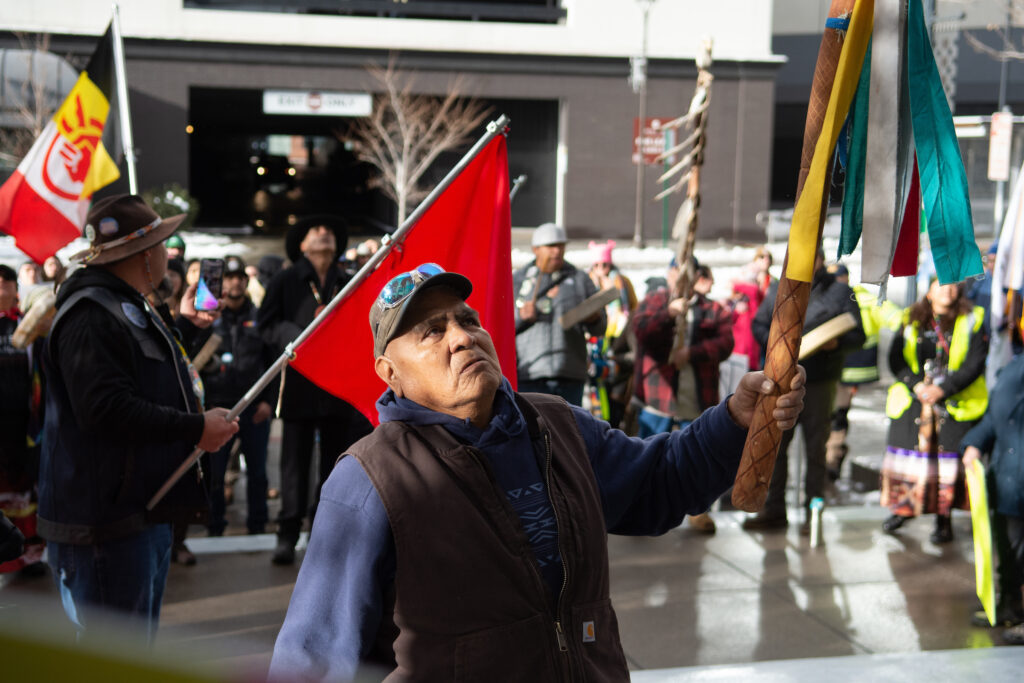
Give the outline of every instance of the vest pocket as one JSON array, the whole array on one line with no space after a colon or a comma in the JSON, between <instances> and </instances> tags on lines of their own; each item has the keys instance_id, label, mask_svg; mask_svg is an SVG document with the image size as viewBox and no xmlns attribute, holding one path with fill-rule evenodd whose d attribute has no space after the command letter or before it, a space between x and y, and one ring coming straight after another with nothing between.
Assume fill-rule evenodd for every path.
<instances>
[{"instance_id":1,"label":"vest pocket","mask_svg":"<svg viewBox=\"0 0 1024 683\"><path fill-rule=\"evenodd\" d=\"M555 631L553 622L541 613L527 619L458 636L455 643L454 682L465 682L536 680L549 680L556 664L550 660L551 644L545 642L545 637L554 643Z\"/></svg>"},{"instance_id":2,"label":"vest pocket","mask_svg":"<svg viewBox=\"0 0 1024 683\"><path fill-rule=\"evenodd\" d=\"M584 603L574 606L571 611L571 624L568 624L566 633L571 651L580 653L581 661L585 680L589 682L602 681L629 681L629 673L619 637L617 619L609 598L599 601Z\"/></svg>"}]
</instances>

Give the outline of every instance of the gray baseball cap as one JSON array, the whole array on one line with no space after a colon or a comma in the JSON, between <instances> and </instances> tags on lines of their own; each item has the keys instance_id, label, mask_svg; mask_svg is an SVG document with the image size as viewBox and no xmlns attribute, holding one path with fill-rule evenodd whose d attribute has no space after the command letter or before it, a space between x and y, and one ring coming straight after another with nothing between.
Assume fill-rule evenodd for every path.
<instances>
[{"instance_id":1,"label":"gray baseball cap","mask_svg":"<svg viewBox=\"0 0 1024 683\"><path fill-rule=\"evenodd\" d=\"M558 244L563 244L568 241L566 231L563 226L552 223L545 223L536 228L533 233L531 243L532 247L544 246Z\"/></svg>"},{"instance_id":2,"label":"gray baseball cap","mask_svg":"<svg viewBox=\"0 0 1024 683\"><path fill-rule=\"evenodd\" d=\"M391 340L398 336L405 315L422 293L432 287L447 286L465 301L472 292L472 282L462 274L445 272L438 264L428 263L419 266L415 269L393 277L382 289L370 310L369 321L374 340L374 358L381 356Z\"/></svg>"}]
</instances>

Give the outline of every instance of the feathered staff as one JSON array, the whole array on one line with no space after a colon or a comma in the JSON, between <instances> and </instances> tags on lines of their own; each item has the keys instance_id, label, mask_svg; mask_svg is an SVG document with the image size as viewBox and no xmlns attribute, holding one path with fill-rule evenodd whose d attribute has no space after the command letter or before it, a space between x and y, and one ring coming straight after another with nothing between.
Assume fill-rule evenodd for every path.
<instances>
[{"instance_id":1,"label":"feathered staff","mask_svg":"<svg viewBox=\"0 0 1024 683\"><path fill-rule=\"evenodd\" d=\"M709 106L713 76L710 72L712 44L710 38L702 41L702 52L697 58L698 74L695 90L687 113L663 126L665 130L683 129L692 131L684 140L658 156L658 160L662 161L678 154L683 153L683 158L660 177L658 182L664 182L677 175L681 176L674 183L656 196L655 201L678 192L685 186L687 190L687 196L677 213L672 234L678 241L676 260L679 265L679 273L673 298L683 298L683 310L677 318L675 338L669 358L675 359L677 350L686 347L688 339L687 311L694 281L693 256L696 235L698 211L700 203L700 178L706 139L707 114ZM687 364L675 363L681 372L691 367ZM688 382L695 386L695 379Z\"/></svg>"},{"instance_id":2,"label":"feathered staff","mask_svg":"<svg viewBox=\"0 0 1024 683\"><path fill-rule=\"evenodd\" d=\"M766 352L765 374L776 383L776 394L759 398L733 491L733 504L746 511L758 511L765 499L782 435L770 418L778 396L787 389L795 373L814 262L828 205L833 160L837 142L849 114L849 144L842 150L848 161L841 253L850 253L864 231L865 280L883 283L894 267L894 254L903 253L913 257L895 263L899 275L916 273L916 240L918 227L917 210L923 202L932 254L940 282L956 282L981 272L980 256L974 244L966 179L949 111L928 38L920 0L833 0L818 56L806 122L796 204ZM870 54L873 29L876 37L874 66ZM920 200L914 195L915 175L920 179ZM916 164L912 163L911 145L916 148Z\"/></svg>"}]
</instances>

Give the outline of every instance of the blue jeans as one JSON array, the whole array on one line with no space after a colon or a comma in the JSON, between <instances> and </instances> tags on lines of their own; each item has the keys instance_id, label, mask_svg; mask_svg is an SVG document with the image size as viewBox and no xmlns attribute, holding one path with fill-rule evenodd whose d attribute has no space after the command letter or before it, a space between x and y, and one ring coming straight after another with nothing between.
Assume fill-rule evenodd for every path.
<instances>
[{"instance_id":1,"label":"blue jeans","mask_svg":"<svg viewBox=\"0 0 1024 683\"><path fill-rule=\"evenodd\" d=\"M170 560L172 533L171 524L158 524L132 535L99 544L82 545L48 542L48 556L66 614L75 625L81 638L90 627L91 617L99 610L113 610L138 621L138 626L151 643L155 637Z\"/></svg>"},{"instance_id":2,"label":"blue jeans","mask_svg":"<svg viewBox=\"0 0 1024 683\"><path fill-rule=\"evenodd\" d=\"M216 453L211 454L210 494L211 502L208 530L211 536L223 535L226 526L224 489L226 472L232 446L236 438L241 440L241 453L245 458L246 474L247 526L249 533L264 533L268 515L266 498L268 483L266 470L268 442L270 433L271 418L254 425L252 419L257 407L255 402L240 414L239 421L239 432Z\"/></svg>"},{"instance_id":3,"label":"blue jeans","mask_svg":"<svg viewBox=\"0 0 1024 683\"><path fill-rule=\"evenodd\" d=\"M553 378L544 379L519 380L517 390L519 392L541 393L562 396L570 405L582 406L582 402L585 383L581 381Z\"/></svg>"}]
</instances>

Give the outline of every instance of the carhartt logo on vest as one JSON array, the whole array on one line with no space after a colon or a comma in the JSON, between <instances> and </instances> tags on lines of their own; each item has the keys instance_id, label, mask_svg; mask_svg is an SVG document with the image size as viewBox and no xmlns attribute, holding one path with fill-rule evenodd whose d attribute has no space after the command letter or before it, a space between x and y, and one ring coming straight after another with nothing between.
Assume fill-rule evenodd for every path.
<instances>
[{"instance_id":1,"label":"carhartt logo on vest","mask_svg":"<svg viewBox=\"0 0 1024 683\"><path fill-rule=\"evenodd\" d=\"M593 621L585 621L583 624L583 634L582 641L586 643L587 642L596 642L595 629Z\"/></svg>"}]
</instances>

